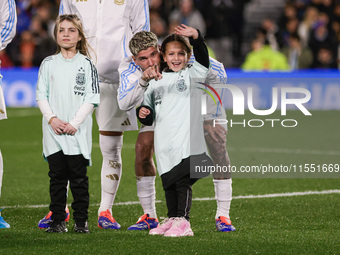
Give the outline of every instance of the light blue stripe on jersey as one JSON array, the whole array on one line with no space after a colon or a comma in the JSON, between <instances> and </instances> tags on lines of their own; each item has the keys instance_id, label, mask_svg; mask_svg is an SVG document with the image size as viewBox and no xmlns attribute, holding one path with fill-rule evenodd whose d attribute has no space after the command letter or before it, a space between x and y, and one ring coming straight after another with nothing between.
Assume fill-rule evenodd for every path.
<instances>
[{"instance_id":1,"label":"light blue stripe on jersey","mask_svg":"<svg viewBox=\"0 0 340 255\"><path fill-rule=\"evenodd\" d=\"M136 71L138 67L132 62L131 62L128 69L122 72L121 77L121 85L119 91L119 100L123 99L128 93L130 91L138 84L138 80L130 86L130 88L127 87L128 83L129 83L128 76Z\"/></svg>"},{"instance_id":2,"label":"light blue stripe on jersey","mask_svg":"<svg viewBox=\"0 0 340 255\"><path fill-rule=\"evenodd\" d=\"M15 17L14 0L8 0L9 10L9 17L4 28L1 32L1 37L3 43L7 38L13 29L13 28Z\"/></svg>"},{"instance_id":3,"label":"light blue stripe on jersey","mask_svg":"<svg viewBox=\"0 0 340 255\"><path fill-rule=\"evenodd\" d=\"M120 93L119 100L120 100L124 98L128 95L128 91L129 92L135 88L138 83L138 79L137 81L134 81L136 82L132 84L129 89L125 90L121 95Z\"/></svg>"},{"instance_id":4,"label":"light blue stripe on jersey","mask_svg":"<svg viewBox=\"0 0 340 255\"><path fill-rule=\"evenodd\" d=\"M123 71L121 75L122 91L125 91L127 87L128 81L129 83L128 76L136 71L137 67L132 61L129 65L129 68L127 70Z\"/></svg>"},{"instance_id":5,"label":"light blue stripe on jersey","mask_svg":"<svg viewBox=\"0 0 340 255\"><path fill-rule=\"evenodd\" d=\"M218 62L210 58L210 62L213 70L218 71L218 76L223 83L226 84L226 78L227 78L221 64Z\"/></svg>"},{"instance_id":6,"label":"light blue stripe on jersey","mask_svg":"<svg viewBox=\"0 0 340 255\"><path fill-rule=\"evenodd\" d=\"M64 6L63 1L65 0L61 0L60 5L59 11L59 15L63 15L64 13L64 8L63 4Z\"/></svg>"},{"instance_id":7,"label":"light blue stripe on jersey","mask_svg":"<svg viewBox=\"0 0 340 255\"><path fill-rule=\"evenodd\" d=\"M125 34L123 42L124 54L125 59L127 57L128 57L126 50L126 34Z\"/></svg>"},{"instance_id":8,"label":"light blue stripe on jersey","mask_svg":"<svg viewBox=\"0 0 340 255\"><path fill-rule=\"evenodd\" d=\"M216 71L218 72L218 76L223 84L226 84L227 78L221 64L218 62L210 58L211 68ZM213 114L213 118L219 116L220 112L220 102L218 101L217 103L216 112L215 116ZM220 97L222 100L223 96L224 89L222 89Z\"/></svg>"},{"instance_id":9,"label":"light blue stripe on jersey","mask_svg":"<svg viewBox=\"0 0 340 255\"><path fill-rule=\"evenodd\" d=\"M146 22L143 28L143 31L150 31L150 24L149 21L150 23L149 19L150 21L149 16L149 9L147 0L144 0L144 10Z\"/></svg>"}]
</instances>

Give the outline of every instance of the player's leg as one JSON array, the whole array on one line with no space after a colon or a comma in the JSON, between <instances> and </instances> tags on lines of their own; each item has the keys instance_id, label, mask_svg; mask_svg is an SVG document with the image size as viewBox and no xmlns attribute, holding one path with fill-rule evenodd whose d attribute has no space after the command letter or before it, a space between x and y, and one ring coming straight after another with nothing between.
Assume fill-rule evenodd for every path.
<instances>
[{"instance_id":1,"label":"player's leg","mask_svg":"<svg viewBox=\"0 0 340 255\"><path fill-rule=\"evenodd\" d=\"M153 152L154 136L153 127L142 126L139 133L136 143L135 148L136 157L135 162L135 169L137 189L137 195L143 209L144 215L139 218L136 224L129 227L128 230L143 230L150 229L154 228L158 226L158 222L155 205L155 199L156 195L155 186L156 168L153 159Z\"/></svg>"},{"instance_id":2,"label":"player's leg","mask_svg":"<svg viewBox=\"0 0 340 255\"><path fill-rule=\"evenodd\" d=\"M223 171L219 172L215 171L213 174L214 181L215 196L217 204L217 209L215 217L216 225L218 231L224 232L235 231L235 229L231 223L229 214L232 197L232 186L231 171ZM214 136L218 139L217 140L212 138L210 134L206 132L205 139L212 159L215 166L226 166L230 168L231 165L229 156L226 147L226 138L222 139L218 135ZM211 125L210 128L215 129L212 126L212 122L205 121L205 125Z\"/></svg>"},{"instance_id":3,"label":"player's leg","mask_svg":"<svg viewBox=\"0 0 340 255\"><path fill-rule=\"evenodd\" d=\"M82 155L70 155L66 157L68 165L69 173L70 186L73 197L72 207L74 211L73 216L75 223L74 230L78 233L89 233L87 220L88 218L89 196L89 185L87 173L87 167L89 164L89 160L85 159Z\"/></svg>"},{"instance_id":4,"label":"player's leg","mask_svg":"<svg viewBox=\"0 0 340 255\"><path fill-rule=\"evenodd\" d=\"M194 235L190 225L189 218L192 202L192 189L190 179L190 174L178 180L175 184L175 188L177 195L177 214L169 230L164 233L164 236L174 237L185 236L192 236ZM190 159L185 159L188 160Z\"/></svg>"},{"instance_id":5,"label":"player's leg","mask_svg":"<svg viewBox=\"0 0 340 255\"><path fill-rule=\"evenodd\" d=\"M100 206L98 210L98 217L103 212L107 212L109 211L112 216L112 208L114 200L115 199L120 182L122 174L122 159L121 154L123 143L123 136L122 132L109 132L100 132L99 138L99 142L100 148L103 158L101 172L101 197ZM115 227L120 228L118 225Z\"/></svg>"},{"instance_id":6,"label":"player's leg","mask_svg":"<svg viewBox=\"0 0 340 255\"><path fill-rule=\"evenodd\" d=\"M0 198L1 196L2 181L3 177L3 160L1 152L1 149L0 151ZM1 211L0 214L0 228L10 228L10 225L5 221L1 215Z\"/></svg>"},{"instance_id":7,"label":"player's leg","mask_svg":"<svg viewBox=\"0 0 340 255\"><path fill-rule=\"evenodd\" d=\"M120 229L120 225L115 220L112 216L112 208L114 201L120 182L122 174L122 167L121 152L123 144L123 131L136 130L137 126L135 112L131 113L120 110L117 101L117 90L118 84L109 84L101 82L100 85L100 104L96 111L96 117L100 133L100 147L103 159L101 170L101 201L98 213L98 227L106 229Z\"/></svg>"},{"instance_id":8,"label":"player's leg","mask_svg":"<svg viewBox=\"0 0 340 255\"><path fill-rule=\"evenodd\" d=\"M52 211L52 217L51 215L52 222L45 232L52 233L56 232L60 233L63 232L67 232L65 221L66 215L65 209L67 197L66 194L67 190L68 174L68 167L66 157L62 151L59 151L47 157L47 159L49 166L50 187L50 196L51 200L50 207L50 211Z\"/></svg>"}]
</instances>

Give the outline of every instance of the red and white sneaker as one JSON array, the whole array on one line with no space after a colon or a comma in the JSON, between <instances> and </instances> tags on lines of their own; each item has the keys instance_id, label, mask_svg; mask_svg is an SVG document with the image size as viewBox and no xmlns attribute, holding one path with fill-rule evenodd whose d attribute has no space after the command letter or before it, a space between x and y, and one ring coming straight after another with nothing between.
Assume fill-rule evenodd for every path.
<instances>
[{"instance_id":1,"label":"red and white sneaker","mask_svg":"<svg viewBox=\"0 0 340 255\"><path fill-rule=\"evenodd\" d=\"M144 215L140 217L136 223L128 228L128 230L146 230L153 229L158 227L159 223L157 218L151 218L150 219L149 214L144 214Z\"/></svg>"},{"instance_id":2,"label":"red and white sneaker","mask_svg":"<svg viewBox=\"0 0 340 255\"><path fill-rule=\"evenodd\" d=\"M172 237L193 236L194 234L191 228L190 223L190 222L183 217L176 217L175 219L174 217L173 223L170 229L164 233L164 236L171 237Z\"/></svg>"},{"instance_id":3,"label":"red and white sneaker","mask_svg":"<svg viewBox=\"0 0 340 255\"><path fill-rule=\"evenodd\" d=\"M216 227L217 231L222 232L229 232L236 231L235 227L232 224L230 219L226 217L222 216L221 216L216 219Z\"/></svg>"},{"instance_id":4,"label":"red and white sneaker","mask_svg":"<svg viewBox=\"0 0 340 255\"><path fill-rule=\"evenodd\" d=\"M108 211L102 211L99 216L98 219L98 227L104 229L120 229L121 227L120 225L112 216L109 209L106 210Z\"/></svg>"},{"instance_id":5,"label":"red and white sneaker","mask_svg":"<svg viewBox=\"0 0 340 255\"><path fill-rule=\"evenodd\" d=\"M172 224L174 220L174 218L166 218L159 224L157 228L151 229L149 232L150 235L162 235L171 228Z\"/></svg>"}]
</instances>

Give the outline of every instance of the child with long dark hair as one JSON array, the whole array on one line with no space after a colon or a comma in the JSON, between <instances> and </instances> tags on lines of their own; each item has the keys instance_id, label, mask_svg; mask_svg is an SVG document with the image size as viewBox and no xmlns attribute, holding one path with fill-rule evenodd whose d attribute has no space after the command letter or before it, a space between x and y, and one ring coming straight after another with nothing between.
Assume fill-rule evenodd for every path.
<instances>
[{"instance_id":1,"label":"child with long dark hair","mask_svg":"<svg viewBox=\"0 0 340 255\"><path fill-rule=\"evenodd\" d=\"M162 73L162 80L151 80L145 93L142 106L137 109L139 119L144 125L149 125L155 122L155 149L158 171L161 177L168 210L168 216L158 228L150 230L150 235L161 235L174 237L183 236L192 236L193 232L190 225L189 216L192 200L192 186L200 177L192 176L190 170L193 164L206 165L212 165L211 159L207 156L203 128L203 118L201 114L201 91L195 88L196 82L205 81L209 68L209 58L207 48L197 29L182 25L176 28L174 33L165 38L161 46L161 52L166 65ZM188 38L193 46L196 61L191 65L187 65L191 55L191 48Z\"/></svg>"}]
</instances>

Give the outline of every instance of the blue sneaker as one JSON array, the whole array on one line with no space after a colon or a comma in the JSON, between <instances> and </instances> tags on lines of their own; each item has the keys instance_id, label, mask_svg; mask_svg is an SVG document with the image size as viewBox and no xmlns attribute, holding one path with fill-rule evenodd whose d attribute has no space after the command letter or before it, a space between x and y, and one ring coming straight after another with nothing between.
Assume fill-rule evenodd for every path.
<instances>
[{"instance_id":1,"label":"blue sneaker","mask_svg":"<svg viewBox=\"0 0 340 255\"><path fill-rule=\"evenodd\" d=\"M128 230L147 230L157 228L159 224L159 222L157 218L151 218L150 219L149 214L144 214L144 215L140 217L136 223L128 228Z\"/></svg>"},{"instance_id":2,"label":"blue sneaker","mask_svg":"<svg viewBox=\"0 0 340 255\"><path fill-rule=\"evenodd\" d=\"M120 229L121 227L119 223L113 218L108 208L107 211L102 211L99 216L98 219L98 227L104 229Z\"/></svg>"},{"instance_id":3,"label":"blue sneaker","mask_svg":"<svg viewBox=\"0 0 340 255\"><path fill-rule=\"evenodd\" d=\"M50 225L52 222L51 215L52 217L52 211L49 211L49 212L44 218L39 221L38 226L41 229L46 229L50 227ZM69 209L70 208L66 207L66 217L65 222L69 222L70 216Z\"/></svg>"},{"instance_id":4,"label":"blue sneaker","mask_svg":"<svg viewBox=\"0 0 340 255\"><path fill-rule=\"evenodd\" d=\"M217 231L222 232L227 232L236 231L235 227L231 224L231 220L229 218L222 216L221 216L217 219L216 220L216 227Z\"/></svg>"},{"instance_id":5,"label":"blue sneaker","mask_svg":"<svg viewBox=\"0 0 340 255\"><path fill-rule=\"evenodd\" d=\"M10 225L4 220L2 216L0 216L0 228L10 228ZM2 208L0 211L3 210Z\"/></svg>"}]
</instances>

